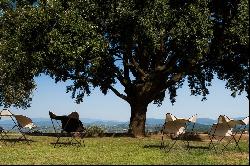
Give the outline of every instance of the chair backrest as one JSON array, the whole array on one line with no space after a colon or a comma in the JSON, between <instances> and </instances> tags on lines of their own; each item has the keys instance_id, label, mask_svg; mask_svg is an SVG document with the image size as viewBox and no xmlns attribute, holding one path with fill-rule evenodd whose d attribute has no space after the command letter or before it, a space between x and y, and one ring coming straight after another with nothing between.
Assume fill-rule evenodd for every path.
<instances>
[{"instance_id":1,"label":"chair backrest","mask_svg":"<svg viewBox=\"0 0 250 166\"><path fill-rule=\"evenodd\" d=\"M21 115L16 115L14 116L17 122L19 127L24 128L31 128L29 129L36 127L33 123L31 119L25 116Z\"/></svg>"},{"instance_id":2,"label":"chair backrest","mask_svg":"<svg viewBox=\"0 0 250 166\"><path fill-rule=\"evenodd\" d=\"M231 136L233 131L234 126L235 128L235 123L233 119L231 119L228 117L224 115L220 115L218 118L218 119L217 123L213 124L209 132L208 131L208 135L219 136Z\"/></svg>"},{"instance_id":3,"label":"chair backrest","mask_svg":"<svg viewBox=\"0 0 250 166\"><path fill-rule=\"evenodd\" d=\"M171 113L167 113L166 116L165 122L175 121L177 118L173 115Z\"/></svg>"},{"instance_id":4,"label":"chair backrest","mask_svg":"<svg viewBox=\"0 0 250 166\"><path fill-rule=\"evenodd\" d=\"M192 122L195 123L197 120L197 114L193 115L191 118L187 119L190 121L188 122Z\"/></svg>"},{"instance_id":5,"label":"chair backrest","mask_svg":"<svg viewBox=\"0 0 250 166\"><path fill-rule=\"evenodd\" d=\"M234 119L231 119L225 115L220 115L218 118L218 123L227 123L233 120Z\"/></svg>"},{"instance_id":6,"label":"chair backrest","mask_svg":"<svg viewBox=\"0 0 250 166\"><path fill-rule=\"evenodd\" d=\"M173 115L169 113L167 113L166 116L165 123L163 127L163 133L169 134L173 134L173 135L177 136L181 134L184 134L185 133L186 123L189 122L189 119L178 118ZM194 121L195 120L197 119L194 117L189 118Z\"/></svg>"},{"instance_id":7,"label":"chair backrest","mask_svg":"<svg viewBox=\"0 0 250 166\"><path fill-rule=\"evenodd\" d=\"M0 116L11 116L15 114L11 113L11 111L7 109L4 109L0 111Z\"/></svg>"},{"instance_id":8,"label":"chair backrest","mask_svg":"<svg viewBox=\"0 0 250 166\"><path fill-rule=\"evenodd\" d=\"M233 134L233 130L236 126L237 125L247 125L249 122L249 116L241 120L235 120L228 117L224 115L220 115L218 118L218 120L217 124L213 124L213 125L210 130L208 134L210 135L219 136L231 136Z\"/></svg>"},{"instance_id":9,"label":"chair backrest","mask_svg":"<svg viewBox=\"0 0 250 166\"><path fill-rule=\"evenodd\" d=\"M249 124L249 116L247 116L247 117L242 120L242 121L244 124L245 125Z\"/></svg>"},{"instance_id":10,"label":"chair backrest","mask_svg":"<svg viewBox=\"0 0 250 166\"><path fill-rule=\"evenodd\" d=\"M213 124L209 132L208 131L208 135L219 136L231 136L232 134L232 132L233 128L229 126L225 123L216 123L218 124Z\"/></svg>"},{"instance_id":11,"label":"chair backrest","mask_svg":"<svg viewBox=\"0 0 250 166\"><path fill-rule=\"evenodd\" d=\"M72 117L68 117L68 119L64 121L62 121L62 129L67 132L76 132L83 131L84 129L84 127L81 121L77 118Z\"/></svg>"},{"instance_id":12,"label":"chair backrest","mask_svg":"<svg viewBox=\"0 0 250 166\"><path fill-rule=\"evenodd\" d=\"M168 121L170 122L165 122L163 129L163 133L170 134L172 134L176 136L180 135L180 134L185 132L185 123L179 123L176 121Z\"/></svg>"},{"instance_id":13,"label":"chair backrest","mask_svg":"<svg viewBox=\"0 0 250 166\"><path fill-rule=\"evenodd\" d=\"M79 114L77 112L73 112L69 114L68 117L70 118L79 119Z\"/></svg>"}]
</instances>

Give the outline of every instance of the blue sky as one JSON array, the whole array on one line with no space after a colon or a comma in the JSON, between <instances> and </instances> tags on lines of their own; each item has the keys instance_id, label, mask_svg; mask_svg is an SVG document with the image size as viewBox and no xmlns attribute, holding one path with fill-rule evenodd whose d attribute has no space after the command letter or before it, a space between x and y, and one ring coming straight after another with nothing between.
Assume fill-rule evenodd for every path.
<instances>
[{"instance_id":1,"label":"blue sky","mask_svg":"<svg viewBox=\"0 0 250 166\"><path fill-rule=\"evenodd\" d=\"M105 96L97 89L93 90L91 96L86 96L81 104L76 104L71 97L71 93L66 93L66 86L70 83L61 83L55 84L53 80L46 76L41 76L36 78L37 88L33 94L33 100L30 108L26 109L27 110L11 108L12 112L18 114L22 114L32 118L49 118L48 113L49 109L59 115L66 115L73 111L77 111L80 115L81 118L87 118L107 120L129 121L130 115L130 108L129 104L115 95L111 91ZM245 93L235 98L230 96L231 92L227 89L225 89L225 82L215 79L213 82L213 86L209 88L210 92L206 101L201 101L202 96L190 96L190 92L188 89L187 84L184 84L183 88L177 91L177 101L173 106L170 102L167 95L161 107L157 107L157 105L150 104L148 108L147 118L155 118L164 119L166 113L170 112L171 113L178 117L188 118L197 113L199 118L208 118L217 119L218 116L222 114L231 117L244 117L249 115L249 102Z\"/></svg>"}]
</instances>

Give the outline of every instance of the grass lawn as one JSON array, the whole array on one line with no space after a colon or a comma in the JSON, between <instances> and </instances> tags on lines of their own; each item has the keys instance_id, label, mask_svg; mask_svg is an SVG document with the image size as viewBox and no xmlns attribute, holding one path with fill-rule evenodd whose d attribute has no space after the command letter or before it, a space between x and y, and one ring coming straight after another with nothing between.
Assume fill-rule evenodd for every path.
<instances>
[{"instance_id":1,"label":"grass lawn","mask_svg":"<svg viewBox=\"0 0 250 166\"><path fill-rule=\"evenodd\" d=\"M107 137L85 138L86 147L67 146L55 147L51 143L56 141L56 137L40 136L28 136L28 138L34 141L29 146L23 142L18 142L15 144L8 142L6 146L3 142L0 142L0 164L3 165L25 164L27 165L48 164L52 165L59 164L67 165L72 164L102 165L104 164L109 165L128 164L139 165L137 164L150 165L174 165L178 164L183 165L187 164L194 165L216 165L220 164L233 165L249 165L249 144L248 140L243 140L240 142L240 146L243 152L241 153L237 150L233 150L234 144L230 145L229 150L227 150L222 153L202 148L203 147L208 147L209 142L191 142L192 149L188 151L183 147L183 142L177 141L176 147L168 153L159 148L160 142L160 138L149 137L141 138L119 137Z\"/></svg>"}]
</instances>

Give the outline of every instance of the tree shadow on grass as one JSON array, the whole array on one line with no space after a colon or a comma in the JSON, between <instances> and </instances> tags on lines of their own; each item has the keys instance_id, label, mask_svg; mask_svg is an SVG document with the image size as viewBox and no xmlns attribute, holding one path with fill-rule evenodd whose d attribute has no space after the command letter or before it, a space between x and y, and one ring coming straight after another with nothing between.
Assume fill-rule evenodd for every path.
<instances>
[{"instance_id":1,"label":"tree shadow on grass","mask_svg":"<svg viewBox=\"0 0 250 166\"><path fill-rule=\"evenodd\" d=\"M83 147L81 146L85 147L85 144L84 143L70 142L60 142L56 143L49 143L55 147L60 147L64 146L65 147L70 146Z\"/></svg>"},{"instance_id":2,"label":"tree shadow on grass","mask_svg":"<svg viewBox=\"0 0 250 166\"><path fill-rule=\"evenodd\" d=\"M189 146L191 145L187 146L186 144L185 149L190 149L188 150L194 149L207 150L210 148L207 146L196 146L198 145L194 146ZM154 144L152 145L144 145L143 148L152 148L163 149L167 148L167 146L157 145L158 144Z\"/></svg>"},{"instance_id":3,"label":"tree shadow on grass","mask_svg":"<svg viewBox=\"0 0 250 166\"><path fill-rule=\"evenodd\" d=\"M158 145L154 144L155 145L144 145L143 149L144 148L163 148L162 145Z\"/></svg>"},{"instance_id":4,"label":"tree shadow on grass","mask_svg":"<svg viewBox=\"0 0 250 166\"><path fill-rule=\"evenodd\" d=\"M33 142L37 142L29 139L25 140L27 139L10 138L5 138L0 140L1 141L6 145L8 144L6 143L16 144L14 143L21 142L28 143Z\"/></svg>"}]
</instances>

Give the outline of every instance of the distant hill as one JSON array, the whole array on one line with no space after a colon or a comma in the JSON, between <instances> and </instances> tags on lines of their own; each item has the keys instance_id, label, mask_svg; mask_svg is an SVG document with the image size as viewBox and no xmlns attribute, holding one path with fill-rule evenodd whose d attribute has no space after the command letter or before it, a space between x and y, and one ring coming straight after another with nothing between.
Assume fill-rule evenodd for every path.
<instances>
[{"instance_id":1,"label":"distant hill","mask_svg":"<svg viewBox=\"0 0 250 166\"><path fill-rule=\"evenodd\" d=\"M89 126L93 125L100 126L128 126L129 122L130 121L125 122L110 120L93 119L89 118L81 118L81 122L82 121L84 125ZM51 120L48 118L32 118L33 122L38 126L41 127L45 127L52 126ZM147 118L146 121L146 125L149 126L161 126L164 124L165 120L165 119ZM212 125L212 124L217 122L218 121L213 119L207 118L198 118L197 120L197 124L204 125ZM14 125L13 121L8 119L0 119L0 126L4 127L8 127L7 128ZM244 119L240 117L238 118L234 118L237 119Z\"/></svg>"},{"instance_id":2,"label":"distant hill","mask_svg":"<svg viewBox=\"0 0 250 166\"><path fill-rule=\"evenodd\" d=\"M100 125L111 126L122 124L127 124L128 122L115 121L111 120L98 120L94 119L96 120L90 119L86 120L84 117L83 119L81 119L82 122L87 125L98 125L96 126Z\"/></svg>"},{"instance_id":3,"label":"distant hill","mask_svg":"<svg viewBox=\"0 0 250 166\"><path fill-rule=\"evenodd\" d=\"M124 122L108 120L95 119L85 118L80 118L80 119L86 127L87 126L95 125L98 126L111 126L124 125L128 125L128 122ZM45 128L52 125L51 119L47 118L31 118L33 122L33 123L42 128ZM12 128L14 126L14 122L10 119L0 119L0 126L1 126L7 129Z\"/></svg>"},{"instance_id":4,"label":"distant hill","mask_svg":"<svg viewBox=\"0 0 250 166\"><path fill-rule=\"evenodd\" d=\"M196 124L197 123L207 125L212 125L212 124L217 122L218 121L213 119L207 118L197 118Z\"/></svg>"},{"instance_id":5,"label":"distant hill","mask_svg":"<svg viewBox=\"0 0 250 166\"><path fill-rule=\"evenodd\" d=\"M128 122L123 121L107 120L96 119L86 118L81 118L81 120L84 124L88 124L105 125L114 125L128 123L130 122L126 121ZM146 120L146 124L149 125L160 125L164 124L165 119L147 118ZM197 121L197 123L206 125L210 125L217 122L218 121L213 119L207 118L198 118ZM51 124L51 120L48 118L32 118L32 120L34 123L43 124ZM0 125L3 124L8 124L13 123L13 121L8 119L4 119L0 120ZM234 118L237 119L244 119L242 118Z\"/></svg>"},{"instance_id":6,"label":"distant hill","mask_svg":"<svg viewBox=\"0 0 250 166\"><path fill-rule=\"evenodd\" d=\"M157 119L153 118L149 118L146 120L146 124L151 125L157 125L164 124L165 120L166 119ZM197 121L197 123L205 125L212 125L212 124L217 122L218 121L213 119L207 118L198 118Z\"/></svg>"},{"instance_id":7,"label":"distant hill","mask_svg":"<svg viewBox=\"0 0 250 166\"><path fill-rule=\"evenodd\" d=\"M163 125L165 121L165 119L159 119L151 118L147 118L146 121L146 125Z\"/></svg>"}]
</instances>

